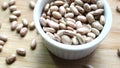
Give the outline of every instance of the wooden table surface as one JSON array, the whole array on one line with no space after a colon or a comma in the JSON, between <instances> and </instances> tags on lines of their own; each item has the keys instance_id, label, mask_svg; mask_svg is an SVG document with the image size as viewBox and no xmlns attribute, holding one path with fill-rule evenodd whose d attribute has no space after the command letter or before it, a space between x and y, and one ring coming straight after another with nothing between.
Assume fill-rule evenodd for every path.
<instances>
[{"instance_id":1,"label":"wooden table surface","mask_svg":"<svg viewBox=\"0 0 120 68\"><path fill-rule=\"evenodd\" d=\"M113 17L112 26L112 27L109 34L108 35L96 50L95 52L91 54L91 55L79 60L69 61L71 60L64 60L57 57L49 53L47 49L43 45L41 37L36 33L36 30L32 31L28 31L27 35L23 38L21 38L19 34L16 33L16 31L12 31L10 30L10 26L9 17L10 13L8 8L6 11L4 11L0 9L0 23L2 24L2 28L0 30L0 34L5 34L8 36L8 40L6 44L4 45L3 50L0 54L0 68L81 68L81 64L89 64L93 66L95 68L120 68L120 57L118 57L116 51L117 53L117 48L119 48L120 46L120 13L117 13L115 9L118 4L120 5L120 1L118 0L107 0L111 8ZM16 4L19 10L21 10L22 14L18 21L20 23L22 18L26 18L30 23L32 20L32 16L33 12L29 7L29 0L16 0ZM16 48L21 48L19 47L25 48L27 52L26 56L25 57L17 56L17 61L10 65L8 65L5 63L5 59L8 55L15 54L16 54ZM30 48L30 45L31 41L34 37L37 41L37 46L36 50L32 51ZM0 7L2 3L3 2L7 2L10 0L0 0Z\"/></svg>"}]
</instances>

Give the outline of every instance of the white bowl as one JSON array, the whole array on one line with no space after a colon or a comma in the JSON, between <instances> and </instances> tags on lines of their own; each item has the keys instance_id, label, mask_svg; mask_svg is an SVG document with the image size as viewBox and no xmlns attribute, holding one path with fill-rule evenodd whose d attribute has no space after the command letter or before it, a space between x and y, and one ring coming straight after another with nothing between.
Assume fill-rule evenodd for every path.
<instances>
[{"instance_id":1,"label":"white bowl","mask_svg":"<svg viewBox=\"0 0 120 68\"><path fill-rule=\"evenodd\" d=\"M37 31L38 31L42 38L45 43L45 45L48 49L48 50L54 54L55 55L61 58L66 59L70 59L70 60L83 58L84 57L92 53L98 46L101 41L103 41L104 37L105 38L109 31L111 27L112 21L112 17L111 10L107 2L105 1L107 0L102 0L104 4L105 13L105 17L106 19L104 27L102 31L98 37L92 41L88 43L81 45L76 46L72 46L65 44L60 43L52 39L47 35L45 33L40 25L39 19L41 15L43 9L46 3L53 1L54 0L38 0L38 1L35 7L34 12L33 18L34 20Z\"/></svg>"}]
</instances>

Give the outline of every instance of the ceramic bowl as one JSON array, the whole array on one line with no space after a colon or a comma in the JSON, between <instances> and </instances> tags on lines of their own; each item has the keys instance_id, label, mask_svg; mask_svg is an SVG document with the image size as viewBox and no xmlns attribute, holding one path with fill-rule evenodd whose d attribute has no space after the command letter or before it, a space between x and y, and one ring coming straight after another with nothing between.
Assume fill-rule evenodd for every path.
<instances>
[{"instance_id":1,"label":"ceramic bowl","mask_svg":"<svg viewBox=\"0 0 120 68\"><path fill-rule=\"evenodd\" d=\"M54 0L38 0L34 10L33 17L34 23L35 21L35 26L38 32L42 38L43 42L44 40L45 45L50 52L59 57L65 59L73 60L75 59L79 59L89 55L98 47L100 42L103 41L104 38L106 37L110 30L112 22L112 15L110 7L107 2L106 0L102 0L104 4L104 9L105 9L104 13L105 15L105 19L106 19L104 27L99 36L92 41L88 43L80 45L74 46L69 45L61 43L58 42L52 39L47 35L45 33L40 25L39 19L42 13L43 9L44 8L46 3L53 1Z\"/></svg>"}]
</instances>

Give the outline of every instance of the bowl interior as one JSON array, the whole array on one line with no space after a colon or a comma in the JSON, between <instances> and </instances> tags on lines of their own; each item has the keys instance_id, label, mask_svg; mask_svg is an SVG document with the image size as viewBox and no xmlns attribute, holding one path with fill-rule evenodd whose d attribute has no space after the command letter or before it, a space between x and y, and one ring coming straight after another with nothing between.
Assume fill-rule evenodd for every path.
<instances>
[{"instance_id":1,"label":"bowl interior","mask_svg":"<svg viewBox=\"0 0 120 68\"><path fill-rule=\"evenodd\" d=\"M74 46L69 45L60 43L52 39L47 35L45 33L42 29L42 27L40 25L39 19L42 13L42 11L46 3L53 1L55 0L38 0L38 1L35 7L34 12L33 18L35 23L36 28L39 33L42 37L42 38L53 45L53 46L58 47L62 49L73 50L78 50L82 49L80 50L84 49L82 50L87 49L91 47L96 46L98 45L96 44L98 44L105 38L109 31L111 27L112 21L112 17L111 10L106 0L102 0L102 1L104 5L105 13L104 11L105 17L106 21L105 19L105 23L104 27L99 36L92 41L88 43L80 45Z\"/></svg>"}]
</instances>

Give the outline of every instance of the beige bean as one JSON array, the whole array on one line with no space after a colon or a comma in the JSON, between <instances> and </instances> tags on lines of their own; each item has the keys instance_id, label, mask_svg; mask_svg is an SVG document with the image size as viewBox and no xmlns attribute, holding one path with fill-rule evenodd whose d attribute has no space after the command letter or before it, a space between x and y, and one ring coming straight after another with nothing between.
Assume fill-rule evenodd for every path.
<instances>
[{"instance_id":1,"label":"beige bean","mask_svg":"<svg viewBox=\"0 0 120 68\"><path fill-rule=\"evenodd\" d=\"M78 17L77 15L77 20L81 21L82 23L86 23L87 22L87 18L85 16L81 15L79 15Z\"/></svg>"},{"instance_id":2,"label":"beige bean","mask_svg":"<svg viewBox=\"0 0 120 68\"><path fill-rule=\"evenodd\" d=\"M90 37L86 37L85 40L86 43L90 42L94 39Z\"/></svg>"},{"instance_id":3,"label":"beige bean","mask_svg":"<svg viewBox=\"0 0 120 68\"><path fill-rule=\"evenodd\" d=\"M105 19L104 15L101 15L100 18L100 24L104 25L105 23Z\"/></svg>"},{"instance_id":4,"label":"beige bean","mask_svg":"<svg viewBox=\"0 0 120 68\"><path fill-rule=\"evenodd\" d=\"M74 23L76 22L75 19L69 18L64 19L67 21L70 21Z\"/></svg>"},{"instance_id":5,"label":"beige bean","mask_svg":"<svg viewBox=\"0 0 120 68\"><path fill-rule=\"evenodd\" d=\"M63 34L66 35L70 36L71 37L76 36L76 33L70 30L64 30Z\"/></svg>"},{"instance_id":6,"label":"beige bean","mask_svg":"<svg viewBox=\"0 0 120 68\"><path fill-rule=\"evenodd\" d=\"M46 27L48 23L47 22L45 18L44 17L40 17L40 21L41 25L45 27L45 25Z\"/></svg>"},{"instance_id":7,"label":"beige bean","mask_svg":"<svg viewBox=\"0 0 120 68\"><path fill-rule=\"evenodd\" d=\"M16 3L16 1L14 0L9 0L9 6L15 5Z\"/></svg>"},{"instance_id":8,"label":"beige bean","mask_svg":"<svg viewBox=\"0 0 120 68\"><path fill-rule=\"evenodd\" d=\"M89 13L86 15L86 17L87 19L90 24L96 21L95 20L95 19L93 15Z\"/></svg>"},{"instance_id":9,"label":"beige bean","mask_svg":"<svg viewBox=\"0 0 120 68\"><path fill-rule=\"evenodd\" d=\"M58 30L57 33L59 36L66 35L67 35L72 37L76 35L76 33L70 30Z\"/></svg>"},{"instance_id":10,"label":"beige bean","mask_svg":"<svg viewBox=\"0 0 120 68\"><path fill-rule=\"evenodd\" d=\"M82 24L82 27L85 27L91 29L91 25L89 24Z\"/></svg>"},{"instance_id":11,"label":"beige bean","mask_svg":"<svg viewBox=\"0 0 120 68\"><path fill-rule=\"evenodd\" d=\"M77 29L82 27L82 25L81 21L77 21L76 23L76 27Z\"/></svg>"},{"instance_id":12,"label":"beige bean","mask_svg":"<svg viewBox=\"0 0 120 68\"><path fill-rule=\"evenodd\" d=\"M103 26L99 23L101 22L96 21L92 23L92 26L97 29L100 30L104 29L103 28Z\"/></svg>"},{"instance_id":13,"label":"beige bean","mask_svg":"<svg viewBox=\"0 0 120 68\"><path fill-rule=\"evenodd\" d=\"M66 9L66 13L72 12L71 11L69 7L68 6Z\"/></svg>"},{"instance_id":14,"label":"beige bean","mask_svg":"<svg viewBox=\"0 0 120 68\"><path fill-rule=\"evenodd\" d=\"M78 6L83 6L84 2L83 4L83 1L79 0L75 0L75 4L80 5Z\"/></svg>"},{"instance_id":15,"label":"beige bean","mask_svg":"<svg viewBox=\"0 0 120 68\"><path fill-rule=\"evenodd\" d=\"M17 10L17 6L15 5L13 5L9 7L11 13L12 12Z\"/></svg>"},{"instance_id":16,"label":"beige bean","mask_svg":"<svg viewBox=\"0 0 120 68\"><path fill-rule=\"evenodd\" d=\"M60 29L66 29L66 25L62 23L60 23L59 26Z\"/></svg>"},{"instance_id":17,"label":"beige bean","mask_svg":"<svg viewBox=\"0 0 120 68\"><path fill-rule=\"evenodd\" d=\"M51 10L49 9L46 14L48 15L46 16L51 16Z\"/></svg>"},{"instance_id":18,"label":"beige bean","mask_svg":"<svg viewBox=\"0 0 120 68\"><path fill-rule=\"evenodd\" d=\"M10 22L15 21L17 21L17 16L13 15L10 15L9 18Z\"/></svg>"},{"instance_id":19,"label":"beige bean","mask_svg":"<svg viewBox=\"0 0 120 68\"><path fill-rule=\"evenodd\" d=\"M71 5L70 8L70 9L74 14L75 15L79 15L79 12L75 6Z\"/></svg>"},{"instance_id":20,"label":"beige bean","mask_svg":"<svg viewBox=\"0 0 120 68\"><path fill-rule=\"evenodd\" d=\"M2 40L0 40L0 46L4 46L5 42Z\"/></svg>"},{"instance_id":21,"label":"beige bean","mask_svg":"<svg viewBox=\"0 0 120 68\"><path fill-rule=\"evenodd\" d=\"M60 36L55 33L54 36L54 40L59 41L57 42L61 42L61 40Z\"/></svg>"},{"instance_id":22,"label":"beige bean","mask_svg":"<svg viewBox=\"0 0 120 68\"><path fill-rule=\"evenodd\" d=\"M35 1L31 0L29 3L29 7L32 9L34 9L35 5Z\"/></svg>"},{"instance_id":23,"label":"beige bean","mask_svg":"<svg viewBox=\"0 0 120 68\"><path fill-rule=\"evenodd\" d=\"M32 22L28 24L28 26L30 30L34 30L35 28L35 24L32 20Z\"/></svg>"},{"instance_id":24,"label":"beige bean","mask_svg":"<svg viewBox=\"0 0 120 68\"><path fill-rule=\"evenodd\" d=\"M47 16L45 12L43 12L41 16L42 17L46 18L46 16Z\"/></svg>"},{"instance_id":25,"label":"beige bean","mask_svg":"<svg viewBox=\"0 0 120 68\"><path fill-rule=\"evenodd\" d=\"M16 56L17 55L13 54L11 55L5 58L7 59L5 60L6 62L6 64L11 64L16 61Z\"/></svg>"},{"instance_id":26,"label":"beige bean","mask_svg":"<svg viewBox=\"0 0 120 68\"><path fill-rule=\"evenodd\" d=\"M87 3L86 2L83 6L83 7L86 12L90 12L91 10L91 8L89 4Z\"/></svg>"},{"instance_id":27,"label":"beige bean","mask_svg":"<svg viewBox=\"0 0 120 68\"><path fill-rule=\"evenodd\" d=\"M63 35L65 30L58 30L57 33L57 35L62 36Z\"/></svg>"},{"instance_id":28,"label":"beige bean","mask_svg":"<svg viewBox=\"0 0 120 68\"><path fill-rule=\"evenodd\" d=\"M46 19L50 19L50 18L49 14L47 17L46 15Z\"/></svg>"},{"instance_id":29,"label":"beige bean","mask_svg":"<svg viewBox=\"0 0 120 68\"><path fill-rule=\"evenodd\" d=\"M83 27L77 29L77 32L83 34L83 35L89 33L91 30L87 27L83 26Z\"/></svg>"},{"instance_id":30,"label":"beige bean","mask_svg":"<svg viewBox=\"0 0 120 68\"><path fill-rule=\"evenodd\" d=\"M87 14L91 13L90 14L94 15L94 12L96 11L91 11L87 13Z\"/></svg>"},{"instance_id":31,"label":"beige bean","mask_svg":"<svg viewBox=\"0 0 120 68\"><path fill-rule=\"evenodd\" d=\"M61 37L61 41L62 43L71 45L72 43L72 41L70 37L66 35L62 35Z\"/></svg>"},{"instance_id":32,"label":"beige bean","mask_svg":"<svg viewBox=\"0 0 120 68\"><path fill-rule=\"evenodd\" d=\"M90 6L92 10L97 10L98 9L96 4L91 4Z\"/></svg>"},{"instance_id":33,"label":"beige bean","mask_svg":"<svg viewBox=\"0 0 120 68\"><path fill-rule=\"evenodd\" d=\"M22 19L22 22L23 26L28 27L28 23L29 24L27 20L28 19L23 18L25 19Z\"/></svg>"},{"instance_id":34,"label":"beige bean","mask_svg":"<svg viewBox=\"0 0 120 68\"><path fill-rule=\"evenodd\" d=\"M92 32L90 32L86 35L89 37L94 38L92 39L96 38L96 35Z\"/></svg>"},{"instance_id":35,"label":"beige bean","mask_svg":"<svg viewBox=\"0 0 120 68\"><path fill-rule=\"evenodd\" d=\"M99 35L100 33L100 31L95 28L91 28L91 33L92 31L95 35Z\"/></svg>"},{"instance_id":36,"label":"beige bean","mask_svg":"<svg viewBox=\"0 0 120 68\"><path fill-rule=\"evenodd\" d=\"M98 9L94 11L93 15L100 15L104 13L104 9Z\"/></svg>"},{"instance_id":37,"label":"beige bean","mask_svg":"<svg viewBox=\"0 0 120 68\"><path fill-rule=\"evenodd\" d=\"M23 24L21 23L17 25L16 30L18 34L23 27Z\"/></svg>"},{"instance_id":38,"label":"beige bean","mask_svg":"<svg viewBox=\"0 0 120 68\"><path fill-rule=\"evenodd\" d=\"M48 32L45 33L52 39L54 39L54 35L52 33Z\"/></svg>"},{"instance_id":39,"label":"beige bean","mask_svg":"<svg viewBox=\"0 0 120 68\"><path fill-rule=\"evenodd\" d=\"M52 28L58 29L59 28L59 24L51 20L47 19L46 22L47 20L48 25Z\"/></svg>"},{"instance_id":40,"label":"beige bean","mask_svg":"<svg viewBox=\"0 0 120 68\"><path fill-rule=\"evenodd\" d=\"M21 21L23 25L23 26L28 27L28 23L27 19L23 18L25 19L22 19Z\"/></svg>"},{"instance_id":41,"label":"beige bean","mask_svg":"<svg viewBox=\"0 0 120 68\"><path fill-rule=\"evenodd\" d=\"M46 15L46 19L50 19L50 18L49 14L47 17ZM50 15L51 15L51 14L50 13Z\"/></svg>"},{"instance_id":42,"label":"beige bean","mask_svg":"<svg viewBox=\"0 0 120 68\"><path fill-rule=\"evenodd\" d=\"M55 33L57 31L53 28L47 27L43 27L43 29L46 33L47 32Z\"/></svg>"},{"instance_id":43,"label":"beige bean","mask_svg":"<svg viewBox=\"0 0 120 68\"><path fill-rule=\"evenodd\" d=\"M0 40L1 40L5 42L9 39L8 38L5 34L0 34Z\"/></svg>"},{"instance_id":44,"label":"beige bean","mask_svg":"<svg viewBox=\"0 0 120 68\"><path fill-rule=\"evenodd\" d=\"M88 27L91 31L92 26L89 24L85 24L87 25L82 25L86 27Z\"/></svg>"},{"instance_id":45,"label":"beige bean","mask_svg":"<svg viewBox=\"0 0 120 68\"><path fill-rule=\"evenodd\" d=\"M51 20L57 23L59 23L59 20L58 20L53 17L51 17Z\"/></svg>"},{"instance_id":46,"label":"beige bean","mask_svg":"<svg viewBox=\"0 0 120 68\"><path fill-rule=\"evenodd\" d=\"M75 6L74 0L70 0L74 2L71 2L70 6Z\"/></svg>"},{"instance_id":47,"label":"beige bean","mask_svg":"<svg viewBox=\"0 0 120 68\"><path fill-rule=\"evenodd\" d=\"M76 36L80 44L84 44L85 43L85 39L82 35L77 33Z\"/></svg>"},{"instance_id":48,"label":"beige bean","mask_svg":"<svg viewBox=\"0 0 120 68\"><path fill-rule=\"evenodd\" d=\"M65 19L63 18L62 17L59 21L59 23L62 23L66 25Z\"/></svg>"},{"instance_id":49,"label":"beige bean","mask_svg":"<svg viewBox=\"0 0 120 68\"><path fill-rule=\"evenodd\" d=\"M68 6L75 6L75 3L73 2Z\"/></svg>"},{"instance_id":50,"label":"beige bean","mask_svg":"<svg viewBox=\"0 0 120 68\"><path fill-rule=\"evenodd\" d=\"M66 8L65 10L64 6L60 6L59 11L60 12L62 16L66 14Z\"/></svg>"},{"instance_id":51,"label":"beige bean","mask_svg":"<svg viewBox=\"0 0 120 68\"><path fill-rule=\"evenodd\" d=\"M20 36L23 37L27 34L28 30L27 27L22 27L24 28L21 28L20 32Z\"/></svg>"},{"instance_id":52,"label":"beige bean","mask_svg":"<svg viewBox=\"0 0 120 68\"><path fill-rule=\"evenodd\" d=\"M0 45L0 53L2 51L3 47L4 46Z\"/></svg>"},{"instance_id":53,"label":"beige bean","mask_svg":"<svg viewBox=\"0 0 120 68\"><path fill-rule=\"evenodd\" d=\"M3 2L1 7L2 7L3 10L6 10L8 7L8 3L7 2Z\"/></svg>"},{"instance_id":54,"label":"beige bean","mask_svg":"<svg viewBox=\"0 0 120 68\"><path fill-rule=\"evenodd\" d=\"M66 25L72 27L72 28L76 28L76 24L74 22L70 21L66 21Z\"/></svg>"},{"instance_id":55,"label":"beige bean","mask_svg":"<svg viewBox=\"0 0 120 68\"><path fill-rule=\"evenodd\" d=\"M51 4L47 3L44 8L44 11L47 12L49 10L50 6L50 5Z\"/></svg>"},{"instance_id":56,"label":"beige bean","mask_svg":"<svg viewBox=\"0 0 120 68\"><path fill-rule=\"evenodd\" d=\"M15 30L17 26L18 21L17 23L17 21L13 21L11 24L11 30Z\"/></svg>"},{"instance_id":57,"label":"beige bean","mask_svg":"<svg viewBox=\"0 0 120 68\"><path fill-rule=\"evenodd\" d=\"M26 50L23 48L17 48L16 51L17 54L21 56L26 56Z\"/></svg>"},{"instance_id":58,"label":"beige bean","mask_svg":"<svg viewBox=\"0 0 120 68\"><path fill-rule=\"evenodd\" d=\"M15 10L17 11L13 11L12 14L18 17L21 15L21 11L19 10Z\"/></svg>"},{"instance_id":59,"label":"beige bean","mask_svg":"<svg viewBox=\"0 0 120 68\"><path fill-rule=\"evenodd\" d=\"M74 16L74 14L72 13L66 13L64 17L67 18L73 18Z\"/></svg>"},{"instance_id":60,"label":"beige bean","mask_svg":"<svg viewBox=\"0 0 120 68\"><path fill-rule=\"evenodd\" d=\"M80 13L84 14L85 12L85 10L81 7L77 5L75 6Z\"/></svg>"},{"instance_id":61,"label":"beige bean","mask_svg":"<svg viewBox=\"0 0 120 68\"><path fill-rule=\"evenodd\" d=\"M50 9L51 12L56 11L58 11L58 6L51 6Z\"/></svg>"},{"instance_id":62,"label":"beige bean","mask_svg":"<svg viewBox=\"0 0 120 68\"><path fill-rule=\"evenodd\" d=\"M98 2L97 0L97 6L99 9L103 9L104 7L103 3L101 3L103 2L99 0Z\"/></svg>"},{"instance_id":63,"label":"beige bean","mask_svg":"<svg viewBox=\"0 0 120 68\"><path fill-rule=\"evenodd\" d=\"M31 50L35 50L37 45L36 40L37 39L33 39L30 46Z\"/></svg>"},{"instance_id":64,"label":"beige bean","mask_svg":"<svg viewBox=\"0 0 120 68\"><path fill-rule=\"evenodd\" d=\"M75 35L72 39L73 46L74 45L78 45L79 43L79 42L76 36Z\"/></svg>"},{"instance_id":65,"label":"beige bean","mask_svg":"<svg viewBox=\"0 0 120 68\"><path fill-rule=\"evenodd\" d=\"M66 29L69 30L73 31L75 29L70 26L67 26Z\"/></svg>"},{"instance_id":66,"label":"beige bean","mask_svg":"<svg viewBox=\"0 0 120 68\"><path fill-rule=\"evenodd\" d=\"M63 1L57 0L59 1L54 1L54 5L59 6L63 5L65 3Z\"/></svg>"},{"instance_id":67,"label":"beige bean","mask_svg":"<svg viewBox=\"0 0 120 68\"><path fill-rule=\"evenodd\" d=\"M57 19L61 19L62 17L62 15L58 12L57 11L53 11L52 14L53 17Z\"/></svg>"},{"instance_id":68,"label":"beige bean","mask_svg":"<svg viewBox=\"0 0 120 68\"><path fill-rule=\"evenodd\" d=\"M63 6L65 8L69 7L69 4L68 3L64 3Z\"/></svg>"},{"instance_id":69,"label":"beige bean","mask_svg":"<svg viewBox=\"0 0 120 68\"><path fill-rule=\"evenodd\" d=\"M76 29L72 31L74 32L72 33L75 33L75 36L77 32Z\"/></svg>"},{"instance_id":70,"label":"beige bean","mask_svg":"<svg viewBox=\"0 0 120 68\"><path fill-rule=\"evenodd\" d=\"M50 16L46 16L46 19L50 19Z\"/></svg>"},{"instance_id":71,"label":"beige bean","mask_svg":"<svg viewBox=\"0 0 120 68\"><path fill-rule=\"evenodd\" d=\"M53 6L54 4L54 2L52 2L51 1L50 6Z\"/></svg>"}]
</instances>

